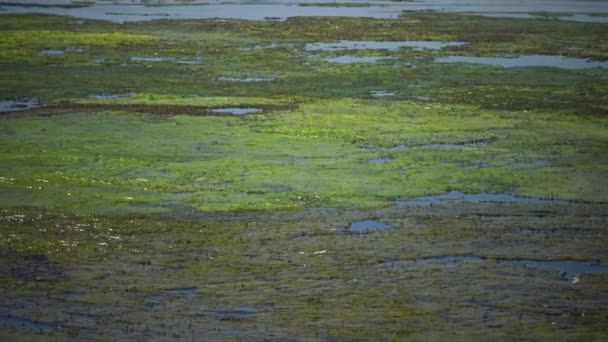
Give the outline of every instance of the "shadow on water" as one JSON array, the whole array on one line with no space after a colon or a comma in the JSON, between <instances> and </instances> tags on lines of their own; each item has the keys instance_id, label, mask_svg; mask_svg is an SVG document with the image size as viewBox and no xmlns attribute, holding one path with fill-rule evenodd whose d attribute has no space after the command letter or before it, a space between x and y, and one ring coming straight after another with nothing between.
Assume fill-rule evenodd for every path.
<instances>
[{"instance_id":1,"label":"shadow on water","mask_svg":"<svg viewBox=\"0 0 608 342\"><path fill-rule=\"evenodd\" d=\"M508 203L531 204L551 204L568 205L574 203L569 201L556 199L548 199L536 198L520 197L508 194L492 194L486 193L468 194L458 191L452 191L444 194L422 197L412 199L404 201L397 201L397 207L401 208L412 207L418 207L438 205L443 205L463 203L474 203L493 202Z\"/></svg>"},{"instance_id":2,"label":"shadow on water","mask_svg":"<svg viewBox=\"0 0 608 342\"><path fill-rule=\"evenodd\" d=\"M568 69L580 69L600 67L601 68L608 68L608 62L596 61L588 59L546 55L525 55L516 57L483 57L461 56L452 56L435 58L435 62L440 63L467 63L482 64L500 66L505 68L522 67L548 67Z\"/></svg>"}]
</instances>

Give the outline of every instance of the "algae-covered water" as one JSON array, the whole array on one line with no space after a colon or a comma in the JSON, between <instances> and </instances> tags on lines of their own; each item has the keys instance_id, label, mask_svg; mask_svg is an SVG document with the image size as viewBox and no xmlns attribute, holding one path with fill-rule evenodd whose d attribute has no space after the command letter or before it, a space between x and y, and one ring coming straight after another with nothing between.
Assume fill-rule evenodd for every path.
<instances>
[{"instance_id":1,"label":"algae-covered water","mask_svg":"<svg viewBox=\"0 0 608 342\"><path fill-rule=\"evenodd\" d=\"M35 1L0 3L0 340L605 340L608 336L608 90L606 2L598 1L492 1L290 1Z\"/></svg>"}]
</instances>

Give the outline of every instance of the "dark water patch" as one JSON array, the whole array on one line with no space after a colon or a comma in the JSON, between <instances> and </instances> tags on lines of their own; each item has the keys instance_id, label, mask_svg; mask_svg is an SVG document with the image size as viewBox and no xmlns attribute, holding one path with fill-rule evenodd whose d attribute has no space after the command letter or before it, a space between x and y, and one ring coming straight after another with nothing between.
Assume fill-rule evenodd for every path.
<instances>
[{"instance_id":1,"label":"dark water patch","mask_svg":"<svg viewBox=\"0 0 608 342\"><path fill-rule=\"evenodd\" d=\"M540 55L525 55L513 58L503 57L483 57L461 56L452 56L436 58L434 62L441 63L469 63L491 65L500 66L505 68L522 67L548 67L568 69L579 69L600 67L601 68L608 68L608 62L597 61L581 58L575 58L562 56Z\"/></svg>"},{"instance_id":2,"label":"dark water patch","mask_svg":"<svg viewBox=\"0 0 608 342\"><path fill-rule=\"evenodd\" d=\"M252 83L257 82L264 82L271 81L274 79L270 78L266 78L246 77L244 78L226 77L223 76L221 77L216 78L221 81L232 82Z\"/></svg>"},{"instance_id":3,"label":"dark water patch","mask_svg":"<svg viewBox=\"0 0 608 342\"><path fill-rule=\"evenodd\" d=\"M167 289L166 292L171 295L177 297L189 299L193 299L197 296L198 288L196 287L185 287L183 288L175 288Z\"/></svg>"},{"instance_id":4,"label":"dark water patch","mask_svg":"<svg viewBox=\"0 0 608 342\"><path fill-rule=\"evenodd\" d=\"M253 308L245 307L241 307L234 310L224 311L215 311L211 312L214 318L221 321L237 321L244 320L252 318L257 315L259 311Z\"/></svg>"},{"instance_id":5,"label":"dark water patch","mask_svg":"<svg viewBox=\"0 0 608 342\"><path fill-rule=\"evenodd\" d=\"M499 263L511 265L522 265L528 268L537 268L554 269L559 271L568 275L576 275L592 273L603 273L608 272L608 265L602 265L596 262L587 262L563 260L550 261L536 260L528 260L524 259L518 260L509 260L503 259L498 261Z\"/></svg>"},{"instance_id":6,"label":"dark water patch","mask_svg":"<svg viewBox=\"0 0 608 342\"><path fill-rule=\"evenodd\" d=\"M23 282L58 282L67 280L67 278L62 267L58 264L52 261L46 255L33 255L13 252L1 255L2 259L2 263L0 265L0 274L7 274Z\"/></svg>"},{"instance_id":7,"label":"dark water patch","mask_svg":"<svg viewBox=\"0 0 608 342\"><path fill-rule=\"evenodd\" d=\"M365 220L352 222L349 226L343 229L343 231L354 233L360 233L376 231L390 229L394 228L393 226L374 220L368 219L370 220Z\"/></svg>"},{"instance_id":8,"label":"dark water patch","mask_svg":"<svg viewBox=\"0 0 608 342\"><path fill-rule=\"evenodd\" d=\"M294 107L287 105L263 105L260 107L212 107L192 105L157 104L123 103L109 101L96 103L77 103L66 100L62 100L54 107L56 111L84 110L91 111L118 111L142 113L152 114L164 116L169 115L241 115L268 112L279 110L286 110Z\"/></svg>"},{"instance_id":9,"label":"dark water patch","mask_svg":"<svg viewBox=\"0 0 608 342\"><path fill-rule=\"evenodd\" d=\"M425 258L418 258L413 260L414 263L419 264L438 264L436 263L445 264L452 264L450 265L456 264L476 262L480 262L483 260L481 257L469 255L455 256L450 255L450 256L435 257Z\"/></svg>"},{"instance_id":10,"label":"dark water patch","mask_svg":"<svg viewBox=\"0 0 608 342\"><path fill-rule=\"evenodd\" d=\"M36 98L22 98L24 99L8 100L0 100L0 113L7 112L15 112L22 111L34 108L37 108L41 106L40 101Z\"/></svg>"},{"instance_id":11,"label":"dark water patch","mask_svg":"<svg viewBox=\"0 0 608 342\"><path fill-rule=\"evenodd\" d=\"M388 61L394 58L390 57L365 57L346 55L344 56L335 57L326 59L324 60L330 63L347 64L362 63L376 63Z\"/></svg>"},{"instance_id":12,"label":"dark water patch","mask_svg":"<svg viewBox=\"0 0 608 342\"><path fill-rule=\"evenodd\" d=\"M238 306L233 309L227 310L204 310L198 315L212 317L220 321L240 321L249 319L253 318L263 312L251 307L243 306Z\"/></svg>"},{"instance_id":13,"label":"dark water patch","mask_svg":"<svg viewBox=\"0 0 608 342\"><path fill-rule=\"evenodd\" d=\"M395 95L395 93L390 91L384 90L377 90L375 91L370 91L370 95L374 97L391 97Z\"/></svg>"},{"instance_id":14,"label":"dark water patch","mask_svg":"<svg viewBox=\"0 0 608 342\"><path fill-rule=\"evenodd\" d=\"M416 50L440 50L446 47L459 46L464 45L464 42L450 42L428 41L357 41L341 40L341 41L326 43L323 42L311 43L305 45L305 50L310 51L326 51L349 50L381 50L396 51L403 48L412 48Z\"/></svg>"},{"instance_id":15,"label":"dark water patch","mask_svg":"<svg viewBox=\"0 0 608 342\"><path fill-rule=\"evenodd\" d=\"M227 108L221 108L211 109L210 112L215 113L221 114L242 115L250 114L255 113L259 113L263 112L263 110L259 108L247 107L231 107Z\"/></svg>"},{"instance_id":16,"label":"dark water patch","mask_svg":"<svg viewBox=\"0 0 608 342\"><path fill-rule=\"evenodd\" d=\"M608 272L608 265L603 265L598 262L588 261L556 260L511 259L489 259L485 257L470 255L445 255L447 256L419 258L386 262L382 263L381 266L388 269L419 265L460 265L478 263L502 265L520 265L530 269L550 269L557 270L568 275L577 275L593 273L604 273Z\"/></svg>"},{"instance_id":17,"label":"dark water patch","mask_svg":"<svg viewBox=\"0 0 608 342\"><path fill-rule=\"evenodd\" d=\"M369 160L368 163L373 164L381 164L388 163L394 160L394 159L387 157L382 157L384 158L373 159Z\"/></svg>"},{"instance_id":18,"label":"dark water patch","mask_svg":"<svg viewBox=\"0 0 608 342\"><path fill-rule=\"evenodd\" d=\"M520 197L509 194L492 194L486 193L468 194L458 191L450 191L448 193L411 199L406 201L397 201L397 207L401 208L412 207L420 207L438 205L444 205L464 203L476 203L493 202L506 203L529 204L551 204L568 205L574 203L569 201L556 199L546 199L538 198Z\"/></svg>"},{"instance_id":19,"label":"dark water patch","mask_svg":"<svg viewBox=\"0 0 608 342\"><path fill-rule=\"evenodd\" d=\"M196 298L198 294L198 287L185 287L183 288L170 288L158 293L150 294L146 299L147 302L146 305L151 308L156 309L160 309L164 307L167 303L176 300L192 300Z\"/></svg>"},{"instance_id":20,"label":"dark water patch","mask_svg":"<svg viewBox=\"0 0 608 342\"><path fill-rule=\"evenodd\" d=\"M38 321L16 316L8 315L0 315L0 323L20 328L28 328L36 330L42 332L51 332L61 330L65 328L64 326L56 324L45 322Z\"/></svg>"}]
</instances>

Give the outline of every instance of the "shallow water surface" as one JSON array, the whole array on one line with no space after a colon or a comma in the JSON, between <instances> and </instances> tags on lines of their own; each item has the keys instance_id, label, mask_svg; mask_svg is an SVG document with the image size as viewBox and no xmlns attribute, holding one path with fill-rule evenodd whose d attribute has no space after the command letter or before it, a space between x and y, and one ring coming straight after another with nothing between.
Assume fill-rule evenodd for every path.
<instances>
[{"instance_id":1,"label":"shallow water surface","mask_svg":"<svg viewBox=\"0 0 608 342\"><path fill-rule=\"evenodd\" d=\"M5 112L11 112L22 111L34 108L40 107L40 103L38 99L34 98L23 98L25 99L9 100L0 100L0 113Z\"/></svg>"},{"instance_id":2,"label":"shallow water surface","mask_svg":"<svg viewBox=\"0 0 608 342\"><path fill-rule=\"evenodd\" d=\"M365 220L353 222L345 229L345 231L357 233L382 230L394 228L393 226L385 224L376 220L367 219L369 220Z\"/></svg>"},{"instance_id":3,"label":"shallow water surface","mask_svg":"<svg viewBox=\"0 0 608 342\"><path fill-rule=\"evenodd\" d=\"M216 113L223 114L242 115L262 112L263 110L259 108L247 107L233 107L231 108L218 108L210 110L211 112Z\"/></svg>"},{"instance_id":4,"label":"shallow water surface","mask_svg":"<svg viewBox=\"0 0 608 342\"><path fill-rule=\"evenodd\" d=\"M505 68L522 67L548 67L570 69L580 69L600 67L601 68L608 68L608 62L597 61L581 58L576 58L560 56L540 55L525 55L513 58L503 57L483 57L461 56L452 56L436 58L434 62L441 63L470 63L492 65L500 66Z\"/></svg>"},{"instance_id":5,"label":"shallow water surface","mask_svg":"<svg viewBox=\"0 0 608 342\"><path fill-rule=\"evenodd\" d=\"M326 59L324 60L330 63L347 64L360 63L376 63L393 59L392 57L362 57L356 56L346 55L344 56L335 57Z\"/></svg>"},{"instance_id":6,"label":"shallow water surface","mask_svg":"<svg viewBox=\"0 0 608 342\"><path fill-rule=\"evenodd\" d=\"M420 258L384 263L383 266L389 268L394 268L400 266L405 266L409 264L415 264L430 265L434 264L453 265L457 265L469 263L485 263L490 264L521 265L531 269L554 269L569 275L576 275L592 273L603 273L608 272L608 265L602 265L596 262L584 261L558 260L543 260L521 259L488 259L483 257L471 255L446 255L448 256Z\"/></svg>"},{"instance_id":7,"label":"shallow water surface","mask_svg":"<svg viewBox=\"0 0 608 342\"><path fill-rule=\"evenodd\" d=\"M374 91L370 91L370 95L374 97L391 97L395 95L395 93L390 91L384 90L376 90Z\"/></svg>"},{"instance_id":8,"label":"shallow water surface","mask_svg":"<svg viewBox=\"0 0 608 342\"><path fill-rule=\"evenodd\" d=\"M337 42L331 42L327 43L321 42L306 44L305 49L309 51L324 51L347 50L384 50L395 51L404 48L412 48L418 50L439 50L447 47L464 45L464 42L450 42L428 41L356 41L342 40Z\"/></svg>"},{"instance_id":9,"label":"shallow water surface","mask_svg":"<svg viewBox=\"0 0 608 342\"><path fill-rule=\"evenodd\" d=\"M400 208L438 205L442 205L462 203L473 203L494 202L511 203L534 204L558 204L563 205L572 204L572 202L563 200L553 199L547 199L519 197L508 194L491 194L487 193L469 194L463 193L459 191L452 191L445 194L422 197L404 201L398 201L396 206Z\"/></svg>"}]
</instances>

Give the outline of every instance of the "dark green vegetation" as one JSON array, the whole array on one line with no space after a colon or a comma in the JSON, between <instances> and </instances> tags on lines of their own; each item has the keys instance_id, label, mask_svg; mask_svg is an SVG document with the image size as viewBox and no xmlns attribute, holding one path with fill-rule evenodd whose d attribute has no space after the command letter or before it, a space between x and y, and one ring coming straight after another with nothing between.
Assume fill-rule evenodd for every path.
<instances>
[{"instance_id":1,"label":"dark green vegetation","mask_svg":"<svg viewBox=\"0 0 608 342\"><path fill-rule=\"evenodd\" d=\"M286 338L443 339L448 338L605 339L608 334L607 272L573 273L525 262L551 260L605 265L608 256L606 224L608 197L608 69L504 68L471 64L435 64L435 57L455 55L495 56L556 55L606 60L608 52L606 25L420 13L394 20L293 18L286 21L156 21L121 25L54 16L0 16L0 100L38 97L44 107L0 115L0 286L5 294L0 300L0 337L100 338ZM397 201L451 191L499 193L571 201L534 203L458 203L436 207L397 207ZM306 43L341 41L458 41L466 44L439 49L306 51ZM346 229L352 221L374 219L394 228L353 234ZM344 55L393 58L375 63L337 64L325 60ZM263 112L247 115L225 115L216 109L255 108ZM419 261L415 258L465 256L457 261ZM381 90L394 96L373 97Z\"/></svg>"}]
</instances>

